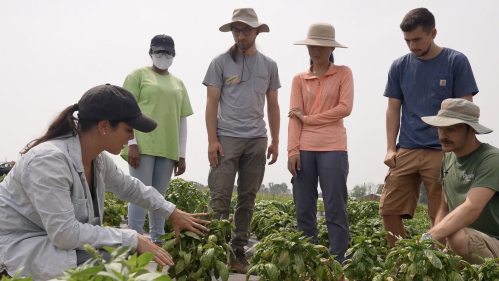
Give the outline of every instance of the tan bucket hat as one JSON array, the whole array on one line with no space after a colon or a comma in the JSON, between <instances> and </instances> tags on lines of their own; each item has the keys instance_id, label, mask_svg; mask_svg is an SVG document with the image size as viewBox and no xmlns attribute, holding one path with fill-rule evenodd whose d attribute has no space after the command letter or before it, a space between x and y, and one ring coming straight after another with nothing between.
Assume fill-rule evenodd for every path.
<instances>
[{"instance_id":1,"label":"tan bucket hat","mask_svg":"<svg viewBox=\"0 0 499 281\"><path fill-rule=\"evenodd\" d=\"M487 134L492 132L493 130L486 127L478 123L479 118L480 114L480 110L477 105L469 101L462 99L447 99L443 101L441 105L441 109L436 116L422 117L421 119L426 123L432 126L441 127L451 126L457 124L467 124L473 128L478 134Z\"/></svg>"},{"instance_id":2,"label":"tan bucket hat","mask_svg":"<svg viewBox=\"0 0 499 281\"><path fill-rule=\"evenodd\" d=\"M335 31L334 27L330 24L326 23L315 23L310 26L308 30L307 37L306 39L299 41L294 43L294 45L301 45L320 46L329 47L348 48L342 45L335 40Z\"/></svg>"},{"instance_id":3,"label":"tan bucket hat","mask_svg":"<svg viewBox=\"0 0 499 281\"><path fill-rule=\"evenodd\" d=\"M235 22L241 22L246 24L254 28L260 27L260 32L269 32L269 27L264 23L259 22L255 11L251 8L242 8L238 9L235 9L233 13L232 20L232 21L226 24L223 25L218 29L223 32L227 32L231 31L231 24Z\"/></svg>"}]
</instances>

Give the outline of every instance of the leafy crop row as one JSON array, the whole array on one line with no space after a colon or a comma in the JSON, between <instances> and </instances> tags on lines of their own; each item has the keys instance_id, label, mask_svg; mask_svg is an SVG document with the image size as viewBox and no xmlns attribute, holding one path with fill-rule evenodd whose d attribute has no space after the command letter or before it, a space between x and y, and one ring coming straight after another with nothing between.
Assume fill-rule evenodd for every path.
<instances>
[{"instance_id":1,"label":"leafy crop row","mask_svg":"<svg viewBox=\"0 0 499 281\"><path fill-rule=\"evenodd\" d=\"M229 254L233 254L232 248L227 244L226 237L234 227L229 221L225 220L220 221L214 220L210 225L210 231L203 238L190 231L186 231L180 234L180 243L176 243L175 235L173 232L165 235L160 238L166 241L161 245L165 250L169 252L175 262L175 266L168 268L169 275L179 281L196 281L211 280L212 273L218 279L219 277L223 281L227 281L229 276L229 269L227 266L227 258ZM161 266L157 270L162 271Z\"/></svg>"}]
</instances>

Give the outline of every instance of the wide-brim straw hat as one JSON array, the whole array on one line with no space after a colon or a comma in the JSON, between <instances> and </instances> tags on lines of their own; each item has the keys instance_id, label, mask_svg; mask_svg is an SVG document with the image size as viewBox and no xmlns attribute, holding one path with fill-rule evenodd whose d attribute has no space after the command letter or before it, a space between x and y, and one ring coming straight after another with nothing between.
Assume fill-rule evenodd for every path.
<instances>
[{"instance_id":1,"label":"wide-brim straw hat","mask_svg":"<svg viewBox=\"0 0 499 281\"><path fill-rule=\"evenodd\" d=\"M254 28L260 28L259 31L262 32L269 32L269 28L267 24L258 21L258 18L255 11L251 8L242 8L238 9L235 9L233 13L232 20L232 21L226 24L223 25L218 29L223 32L227 32L231 31L231 24L237 22L241 22L246 24Z\"/></svg>"},{"instance_id":2,"label":"wide-brim straw hat","mask_svg":"<svg viewBox=\"0 0 499 281\"><path fill-rule=\"evenodd\" d=\"M470 126L475 130L477 134L487 134L492 132L493 130L484 126L479 123L480 110L477 105L469 101L462 99L447 99L443 101L441 105L441 109L436 116L430 116L421 118L424 122L432 126L439 127L445 127L454 125L459 124L466 124Z\"/></svg>"},{"instance_id":3,"label":"wide-brim straw hat","mask_svg":"<svg viewBox=\"0 0 499 281\"><path fill-rule=\"evenodd\" d=\"M325 23L315 23L310 26L308 30L307 37L306 39L299 41L294 43L294 45L302 45L317 46L341 48L348 48L340 43L335 39L335 28L331 24Z\"/></svg>"}]
</instances>

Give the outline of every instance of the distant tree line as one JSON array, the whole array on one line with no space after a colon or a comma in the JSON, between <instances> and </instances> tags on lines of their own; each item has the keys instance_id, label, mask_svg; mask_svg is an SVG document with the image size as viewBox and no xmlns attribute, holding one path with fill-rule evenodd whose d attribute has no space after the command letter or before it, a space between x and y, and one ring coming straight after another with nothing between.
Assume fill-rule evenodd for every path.
<instances>
[{"instance_id":1,"label":"distant tree line","mask_svg":"<svg viewBox=\"0 0 499 281\"><path fill-rule=\"evenodd\" d=\"M352 197L357 198L361 198L368 195L375 194L382 194L383 184L376 184L369 182L368 183L358 184L354 186L354 188L349 191L349 196ZM424 183L421 186L419 202L421 204L427 204L427 198L426 191L424 187Z\"/></svg>"}]
</instances>

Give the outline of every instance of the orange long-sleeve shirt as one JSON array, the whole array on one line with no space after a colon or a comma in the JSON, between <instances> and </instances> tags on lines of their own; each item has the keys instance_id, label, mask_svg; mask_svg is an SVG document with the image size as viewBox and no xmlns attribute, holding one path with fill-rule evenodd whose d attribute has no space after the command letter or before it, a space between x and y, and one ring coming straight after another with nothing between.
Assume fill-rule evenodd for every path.
<instances>
[{"instance_id":1,"label":"orange long-sleeve shirt","mask_svg":"<svg viewBox=\"0 0 499 281\"><path fill-rule=\"evenodd\" d=\"M293 78L291 94L290 108L300 108L304 114L303 122L296 117L290 118L288 128L288 157L299 154L299 150L314 151L347 151L347 141L346 130L343 124L343 118L349 116L352 110L354 93L353 77L350 68L346 66L338 66L331 63L328 70L324 76L320 79L312 73L312 67L306 71L298 74Z\"/></svg>"}]
</instances>

